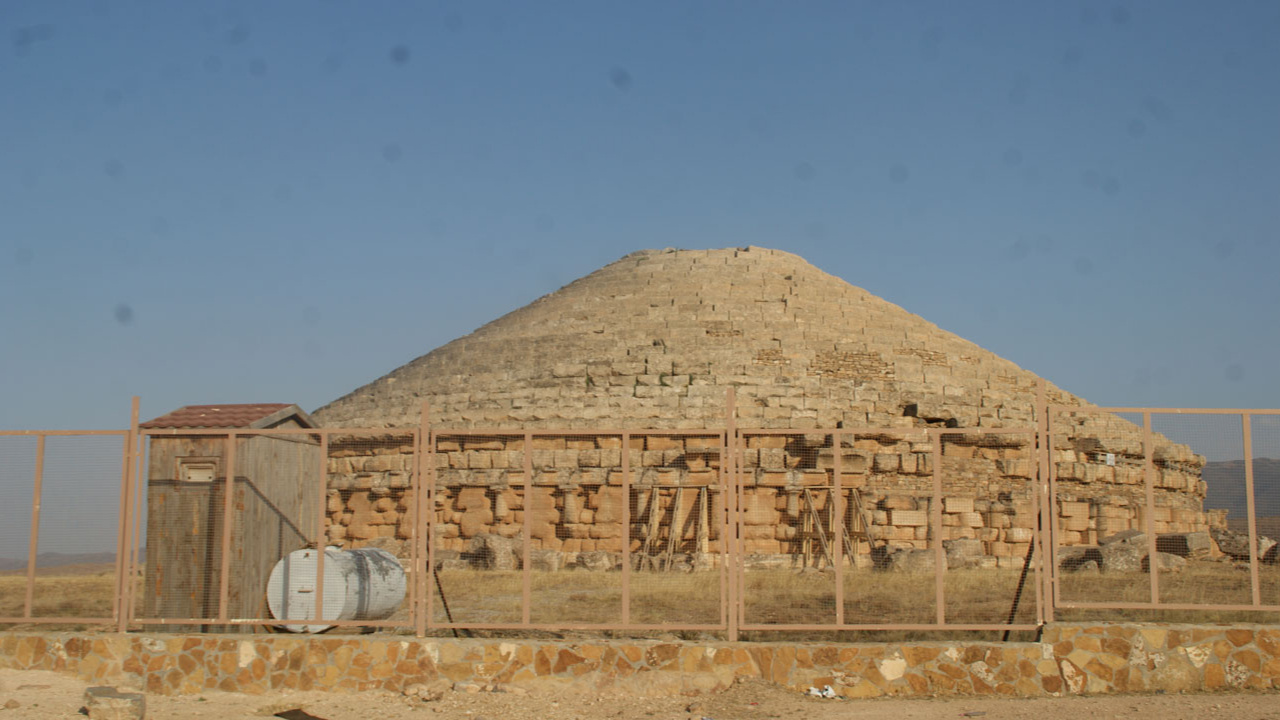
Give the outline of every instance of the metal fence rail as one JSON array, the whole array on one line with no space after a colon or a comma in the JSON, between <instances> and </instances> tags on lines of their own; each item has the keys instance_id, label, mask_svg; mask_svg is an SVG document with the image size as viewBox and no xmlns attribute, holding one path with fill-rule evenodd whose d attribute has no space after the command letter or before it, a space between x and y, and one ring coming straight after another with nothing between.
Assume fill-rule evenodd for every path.
<instances>
[{"instance_id":1,"label":"metal fence rail","mask_svg":"<svg viewBox=\"0 0 1280 720\"><path fill-rule=\"evenodd\" d=\"M127 431L0 431L0 509L9 561L0 574L0 624L82 625L248 633L262 626L372 627L395 632L530 631L715 632L735 640L741 633L862 631L1033 630L1065 614L1105 618L1150 611L1229 612L1272 618L1280 606L1280 483L1280 410L1184 410L1058 406L1037 402L1032 427L737 428L730 390L724 430L548 429L456 429L433 427L424 404L420 427L399 428L139 429L136 402ZM346 592L332 547L381 551L401 565L404 597L388 616L331 618ZM282 558L290 593L268 582Z\"/></svg>"}]
</instances>

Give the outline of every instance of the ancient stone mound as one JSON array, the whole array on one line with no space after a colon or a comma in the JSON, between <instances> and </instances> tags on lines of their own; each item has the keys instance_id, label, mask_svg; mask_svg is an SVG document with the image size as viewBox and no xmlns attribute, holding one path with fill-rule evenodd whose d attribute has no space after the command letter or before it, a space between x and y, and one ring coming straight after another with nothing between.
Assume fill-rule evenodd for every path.
<instances>
[{"instance_id":1,"label":"ancient stone mound","mask_svg":"<svg viewBox=\"0 0 1280 720\"><path fill-rule=\"evenodd\" d=\"M739 424L775 428L852 427L909 427L927 423L994 427L1029 424L1038 378L1008 361L817 268L791 253L753 247L744 249L641 251L627 256L414 361L316 411L315 419L329 426L393 427L418 424L421 400L430 400L434 424L451 427L579 427L600 425L631 428L722 428L726 387L737 387ZM1050 402L1076 405L1079 400L1050 386Z\"/></svg>"},{"instance_id":2,"label":"ancient stone mound","mask_svg":"<svg viewBox=\"0 0 1280 720\"><path fill-rule=\"evenodd\" d=\"M842 526L862 529L847 553L871 564L877 552L928 548L938 538L955 544L957 564L1019 564L1037 523L1032 481L1039 466L1031 434L946 435L936 451L923 428L1034 429L1039 377L785 252L748 248L699 251L636 252L398 369L313 413L316 420L330 427L405 427L418 425L422 400L431 404L434 518L442 550L481 556L492 565L502 554L467 549L522 533L524 513L531 513L533 547L569 562L612 565L624 545L644 562L669 564L719 551L724 479L719 433L726 425L726 388L736 390L736 424L745 430L737 463L743 485L744 551L762 557L801 556L807 564L827 541L818 529L832 527L833 506L847 508ZM1063 545L1093 544L1114 533L1144 526L1144 459L1141 429L1114 414L1060 413L1049 452L1057 483L1055 515ZM410 537L412 442L390 430L384 442L334 439L330 447L330 540L348 545ZM1157 435L1153 460L1156 532L1206 531L1215 521L1202 511L1201 457ZM941 466L946 496L941 532L929 529L933 467ZM1081 408L1084 401L1045 383L1048 403ZM579 430L579 434L526 438L517 429ZM448 434L470 428L507 430L486 436ZM622 429L684 431L621 437ZM622 497L625 447L631 497ZM531 473L531 496L525 497L525 472ZM867 430L835 435L834 428Z\"/></svg>"}]
</instances>

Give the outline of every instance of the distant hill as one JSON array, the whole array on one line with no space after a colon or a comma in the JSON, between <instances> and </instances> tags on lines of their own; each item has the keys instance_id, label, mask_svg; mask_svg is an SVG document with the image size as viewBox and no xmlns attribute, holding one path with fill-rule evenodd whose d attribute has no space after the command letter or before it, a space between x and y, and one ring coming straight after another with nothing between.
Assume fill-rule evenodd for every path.
<instances>
[{"instance_id":1,"label":"distant hill","mask_svg":"<svg viewBox=\"0 0 1280 720\"><path fill-rule=\"evenodd\" d=\"M1202 476L1207 485L1207 493L1204 505L1206 509L1228 509L1228 520L1234 525L1247 521L1247 506L1244 461L1239 461L1209 462L1203 469ZM1255 508L1259 519L1280 516L1280 459L1266 458L1254 458L1253 466Z\"/></svg>"},{"instance_id":2,"label":"distant hill","mask_svg":"<svg viewBox=\"0 0 1280 720\"><path fill-rule=\"evenodd\" d=\"M99 553L81 553L73 554L50 552L48 553L39 553L36 558L37 568L49 568L73 565L94 565L115 563L115 552ZM9 572L27 569L27 559L0 558L0 572Z\"/></svg>"}]
</instances>

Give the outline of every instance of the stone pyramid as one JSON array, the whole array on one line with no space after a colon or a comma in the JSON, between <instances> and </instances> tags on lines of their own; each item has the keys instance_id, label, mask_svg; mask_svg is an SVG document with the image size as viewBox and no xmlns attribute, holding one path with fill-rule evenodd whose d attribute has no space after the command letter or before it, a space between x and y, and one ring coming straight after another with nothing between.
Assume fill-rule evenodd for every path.
<instances>
[{"instance_id":1,"label":"stone pyramid","mask_svg":"<svg viewBox=\"0 0 1280 720\"><path fill-rule=\"evenodd\" d=\"M843 486L876 510L863 524L897 548L924 549L932 537L979 542L985 558L1012 568L1026 555L1037 519L1033 480L1039 476L1034 443L1026 433L945 434L940 458L912 427L1032 428L1040 379L1028 371L785 252L752 247L743 249L635 252L384 376L315 412L314 419L329 427L417 427L423 400L429 401L435 434L437 515L442 549L461 552L476 536L510 537L521 531L512 508L525 508L524 483L532 482L535 547L567 554L620 552L624 536L642 556L653 531L636 524L645 506L649 517L688 518L692 507L673 488L712 488L723 479L721 459L703 436L650 434L632 440L633 526L621 528L622 429L722 430L727 426L726 390L735 388L740 474L746 552L774 558L804 554L800 493L826 508L838 454ZM1063 412L1056 418L1048 455L1056 482L1056 507L1063 545L1092 545L1113 534L1146 527L1146 462L1141 428L1109 412ZM330 462L330 541L360 544L375 538L411 536L409 515L388 510L409 507L412 443L389 432L383 444L340 440ZM1153 469L1156 532L1194 532L1226 521L1203 512L1202 458L1156 434ZM550 434L534 438L450 436L449 429L519 429L577 430L578 436ZM941 530L927 527L935 469L939 467L947 494ZM685 536L682 552L715 552L713 536ZM1079 407L1083 401L1045 383L1048 402ZM723 496L709 492L702 511L718 517ZM809 431L838 427L856 430L842 435ZM795 432L750 434L760 428ZM869 563L869 543L857 551Z\"/></svg>"},{"instance_id":2,"label":"stone pyramid","mask_svg":"<svg viewBox=\"0 0 1280 720\"><path fill-rule=\"evenodd\" d=\"M633 253L429 353L317 410L313 416L326 426L389 427L417 425L422 400L429 401L435 426L465 428L722 428L725 424L726 388L736 387L738 425L767 428L960 426L1029 427L1039 380L1034 374L903 309L812 266L796 254L750 247L709 250L649 250ZM1082 401L1049 385L1049 402L1076 405Z\"/></svg>"}]
</instances>

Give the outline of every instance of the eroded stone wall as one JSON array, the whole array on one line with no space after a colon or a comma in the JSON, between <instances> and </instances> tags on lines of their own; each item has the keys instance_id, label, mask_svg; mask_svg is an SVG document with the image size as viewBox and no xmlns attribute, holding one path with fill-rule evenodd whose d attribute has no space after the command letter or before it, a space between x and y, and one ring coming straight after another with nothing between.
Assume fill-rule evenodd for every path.
<instances>
[{"instance_id":1,"label":"eroded stone wall","mask_svg":"<svg viewBox=\"0 0 1280 720\"><path fill-rule=\"evenodd\" d=\"M488 533L511 539L522 533L527 513L533 549L565 553L567 562L586 552L621 553L625 536L631 553L715 554L721 551L721 519L724 515L723 458L718 435L631 435L626 448L632 493L622 497L623 439L621 435L534 436L528 449L533 489L525 501L525 436L436 436L435 452L422 454L423 462L435 462L436 489L430 511L437 528L437 549L462 552L473 537ZM927 433L902 431L838 435L818 433L747 434L739 459L743 481L744 553L766 556L813 556L819 527L828 532L833 526L834 471L838 463L846 517L859 563L869 563L873 545L921 549L929 547L935 449ZM943 496L941 540L979 540L992 563L1003 566L1021 563L1038 522L1033 487L1037 466L1030 437L1015 433L970 435L945 433L940 444ZM390 436L330 444L329 541L347 546L404 541L411 537L415 494L410 488L414 459L412 438ZM1118 532L1146 527L1143 451L1114 441L1082 443L1070 439L1052 449L1058 500L1054 509L1063 545L1091 544ZM1223 525L1224 518L1203 512L1199 457L1167 442L1158 448L1153 468L1156 502L1153 512L1156 532L1196 532Z\"/></svg>"}]
</instances>

